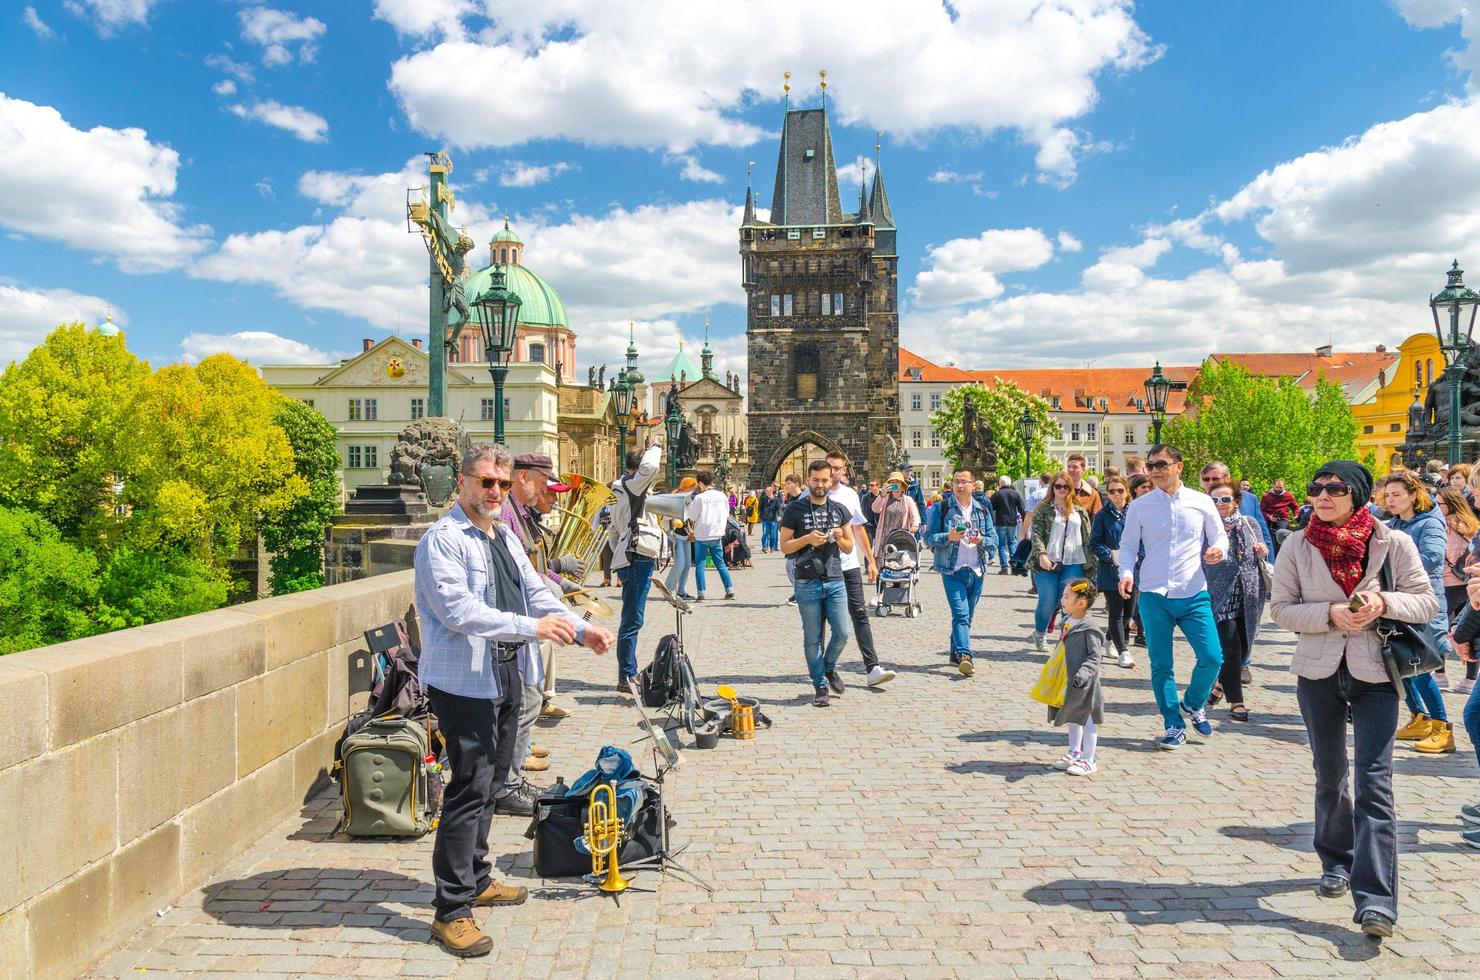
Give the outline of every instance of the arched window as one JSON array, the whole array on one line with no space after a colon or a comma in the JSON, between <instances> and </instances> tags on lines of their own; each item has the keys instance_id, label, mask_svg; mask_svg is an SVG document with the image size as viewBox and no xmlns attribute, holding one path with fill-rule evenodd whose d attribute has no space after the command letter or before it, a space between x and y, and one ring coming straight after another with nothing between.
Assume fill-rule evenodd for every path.
<instances>
[{"instance_id":1,"label":"arched window","mask_svg":"<svg viewBox=\"0 0 1480 980\"><path fill-rule=\"evenodd\" d=\"M1426 386L1431 386L1434 372L1433 369L1433 360L1429 358L1426 362Z\"/></svg>"},{"instance_id":2,"label":"arched window","mask_svg":"<svg viewBox=\"0 0 1480 980\"><path fill-rule=\"evenodd\" d=\"M546 359L546 346L542 343L530 343L528 346L528 361L534 363L545 363Z\"/></svg>"},{"instance_id":3,"label":"arched window","mask_svg":"<svg viewBox=\"0 0 1480 980\"><path fill-rule=\"evenodd\" d=\"M794 358L794 392L797 399L812 400L817 398L820 378L820 358L817 345L809 343L798 345Z\"/></svg>"},{"instance_id":4,"label":"arched window","mask_svg":"<svg viewBox=\"0 0 1480 980\"><path fill-rule=\"evenodd\" d=\"M1419 387L1423 387L1423 364L1415 359L1414 366L1414 370L1415 374L1414 381L1415 386Z\"/></svg>"}]
</instances>

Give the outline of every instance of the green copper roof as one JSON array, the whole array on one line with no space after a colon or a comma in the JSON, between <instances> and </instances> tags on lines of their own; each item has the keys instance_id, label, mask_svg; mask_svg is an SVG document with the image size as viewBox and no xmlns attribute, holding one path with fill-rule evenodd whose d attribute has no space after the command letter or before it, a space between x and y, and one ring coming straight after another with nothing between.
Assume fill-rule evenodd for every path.
<instances>
[{"instance_id":1,"label":"green copper roof","mask_svg":"<svg viewBox=\"0 0 1480 980\"><path fill-rule=\"evenodd\" d=\"M679 381L681 373L689 382L700 380L701 370L687 354L683 349L680 341L679 350L667 366L663 369L655 380L656 382Z\"/></svg>"},{"instance_id":2,"label":"green copper roof","mask_svg":"<svg viewBox=\"0 0 1480 980\"><path fill-rule=\"evenodd\" d=\"M506 275L505 287L517 295L521 302L519 321L523 324L569 327L566 311L557 293L539 276L523 265L501 264L477 270L465 279L463 285L469 303L488 288L492 270L496 268ZM449 315L449 324L458 323L455 311Z\"/></svg>"},{"instance_id":3,"label":"green copper roof","mask_svg":"<svg viewBox=\"0 0 1480 980\"><path fill-rule=\"evenodd\" d=\"M509 224L507 216L504 220L504 227L493 235L489 244L510 243L524 244L520 238L510 229Z\"/></svg>"}]
</instances>

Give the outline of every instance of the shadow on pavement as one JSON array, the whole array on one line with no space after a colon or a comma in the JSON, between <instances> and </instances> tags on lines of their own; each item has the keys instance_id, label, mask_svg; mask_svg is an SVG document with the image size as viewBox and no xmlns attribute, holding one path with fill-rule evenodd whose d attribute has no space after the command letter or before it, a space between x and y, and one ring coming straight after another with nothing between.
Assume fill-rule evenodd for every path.
<instances>
[{"instance_id":1,"label":"shadow on pavement","mask_svg":"<svg viewBox=\"0 0 1480 980\"><path fill-rule=\"evenodd\" d=\"M1400 819L1398 823L1398 840L1400 853L1422 853L1472 854L1473 850L1457 840L1459 832L1467 828L1457 819L1452 823ZM1313 854L1313 822L1305 821L1283 825L1266 827L1242 825L1229 825L1218 828L1220 834L1233 839L1260 842L1287 850ZM1456 839L1451 843L1420 841L1419 836L1423 832L1452 834Z\"/></svg>"},{"instance_id":2,"label":"shadow on pavement","mask_svg":"<svg viewBox=\"0 0 1480 980\"><path fill-rule=\"evenodd\" d=\"M1114 880L1061 879L1028 889L1024 899L1041 906L1070 906L1088 911L1120 913L1129 925L1179 925L1192 922L1216 922L1233 929L1250 925L1281 928L1330 943L1344 960L1361 961L1380 954L1380 945L1352 928L1306 920L1262 906L1260 900L1268 896L1310 889L1314 882L1281 880L1251 882L1235 886L1218 884L1182 883L1173 885Z\"/></svg>"},{"instance_id":3,"label":"shadow on pavement","mask_svg":"<svg viewBox=\"0 0 1480 980\"><path fill-rule=\"evenodd\" d=\"M425 908L430 919L433 885L392 871L378 871L365 878L361 869L295 868L259 872L243 879L216 882L205 886L203 910L223 924L258 929L289 929L344 926L368 928L398 939L425 939L429 922L411 917L384 902Z\"/></svg>"},{"instance_id":4,"label":"shadow on pavement","mask_svg":"<svg viewBox=\"0 0 1480 980\"><path fill-rule=\"evenodd\" d=\"M1053 746L1060 749L1066 744L1067 736L1063 730L1046 727L1042 730L1006 730L973 732L957 735L958 739L968 742L1006 742L1011 744L1024 745L1031 743ZM1150 739L1099 735L1098 746L1121 751L1144 753L1155 753L1159 751Z\"/></svg>"}]
</instances>

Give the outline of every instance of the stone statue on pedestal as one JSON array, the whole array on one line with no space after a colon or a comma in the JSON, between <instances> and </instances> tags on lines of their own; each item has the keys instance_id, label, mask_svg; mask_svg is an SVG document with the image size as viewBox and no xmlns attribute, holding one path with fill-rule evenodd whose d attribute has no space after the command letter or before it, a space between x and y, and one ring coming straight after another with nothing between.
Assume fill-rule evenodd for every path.
<instances>
[{"instance_id":1,"label":"stone statue on pedestal","mask_svg":"<svg viewBox=\"0 0 1480 980\"><path fill-rule=\"evenodd\" d=\"M997 454L994 431L990 423L979 415L973 403L968 398L964 403L962 417L962 439L957 466L971 470L978 479L986 480L995 476L997 468Z\"/></svg>"},{"instance_id":2,"label":"stone statue on pedestal","mask_svg":"<svg viewBox=\"0 0 1480 980\"><path fill-rule=\"evenodd\" d=\"M423 462L433 465L451 465L455 472L460 465L463 451L469 441L466 433L454 420L445 418L424 418L410 423L403 429L397 443L391 453L391 471L389 481L391 485L419 489L421 484L420 473Z\"/></svg>"}]
</instances>

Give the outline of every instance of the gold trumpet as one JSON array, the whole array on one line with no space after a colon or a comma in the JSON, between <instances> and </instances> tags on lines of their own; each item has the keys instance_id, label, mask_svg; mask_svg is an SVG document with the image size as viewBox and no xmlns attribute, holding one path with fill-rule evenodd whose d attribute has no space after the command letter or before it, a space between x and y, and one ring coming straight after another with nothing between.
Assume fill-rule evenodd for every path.
<instances>
[{"instance_id":1,"label":"gold trumpet","mask_svg":"<svg viewBox=\"0 0 1480 980\"><path fill-rule=\"evenodd\" d=\"M585 840L592 857L592 878L602 878L599 886L601 891L614 894L627 890L629 882L619 874L618 857L623 829L623 823L618 814L615 782L606 784L599 784L592 790L588 800L588 812L584 832Z\"/></svg>"}]
</instances>

